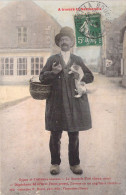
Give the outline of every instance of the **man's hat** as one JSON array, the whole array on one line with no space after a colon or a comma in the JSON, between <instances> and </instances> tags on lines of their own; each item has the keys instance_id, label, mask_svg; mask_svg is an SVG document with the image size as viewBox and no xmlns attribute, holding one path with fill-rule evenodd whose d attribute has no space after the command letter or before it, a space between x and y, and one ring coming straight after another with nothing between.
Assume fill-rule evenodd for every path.
<instances>
[{"instance_id":1,"label":"man's hat","mask_svg":"<svg viewBox=\"0 0 126 195\"><path fill-rule=\"evenodd\" d=\"M70 37L73 42L72 48L73 47L75 43L75 39L74 32L72 28L66 26L66 27L61 28L60 33L55 36L55 42L58 47L59 47L59 43L60 39L62 36L66 36Z\"/></svg>"}]
</instances>

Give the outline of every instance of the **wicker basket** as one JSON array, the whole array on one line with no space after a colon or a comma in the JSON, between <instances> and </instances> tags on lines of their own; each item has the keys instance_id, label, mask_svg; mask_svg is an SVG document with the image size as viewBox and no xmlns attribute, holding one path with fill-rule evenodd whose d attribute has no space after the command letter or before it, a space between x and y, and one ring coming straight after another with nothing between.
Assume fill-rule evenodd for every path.
<instances>
[{"instance_id":1,"label":"wicker basket","mask_svg":"<svg viewBox=\"0 0 126 195\"><path fill-rule=\"evenodd\" d=\"M28 81L30 82L30 90L29 88L31 96L35 99L39 100L43 100L48 98L50 94L51 90L51 85L44 85L39 82L33 82L32 80Z\"/></svg>"}]
</instances>

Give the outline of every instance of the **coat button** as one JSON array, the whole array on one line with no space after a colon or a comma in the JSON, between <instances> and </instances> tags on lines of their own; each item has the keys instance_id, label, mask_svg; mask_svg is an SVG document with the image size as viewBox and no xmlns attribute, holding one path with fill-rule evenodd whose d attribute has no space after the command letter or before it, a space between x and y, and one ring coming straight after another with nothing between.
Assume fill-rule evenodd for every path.
<instances>
[{"instance_id":1,"label":"coat button","mask_svg":"<svg viewBox=\"0 0 126 195\"><path fill-rule=\"evenodd\" d=\"M59 76L58 78L60 79L62 77Z\"/></svg>"}]
</instances>

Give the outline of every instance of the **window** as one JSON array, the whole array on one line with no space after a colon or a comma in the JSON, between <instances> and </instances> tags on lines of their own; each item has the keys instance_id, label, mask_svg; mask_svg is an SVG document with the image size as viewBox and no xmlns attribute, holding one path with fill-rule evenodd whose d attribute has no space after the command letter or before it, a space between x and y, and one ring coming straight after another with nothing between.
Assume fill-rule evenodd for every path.
<instances>
[{"instance_id":1,"label":"window","mask_svg":"<svg viewBox=\"0 0 126 195\"><path fill-rule=\"evenodd\" d=\"M46 26L44 30L46 35L49 35L51 31L51 26Z\"/></svg>"},{"instance_id":2,"label":"window","mask_svg":"<svg viewBox=\"0 0 126 195\"><path fill-rule=\"evenodd\" d=\"M13 75L13 72L14 62L13 58L0 58L0 74L3 75Z\"/></svg>"},{"instance_id":3,"label":"window","mask_svg":"<svg viewBox=\"0 0 126 195\"><path fill-rule=\"evenodd\" d=\"M27 75L27 58L18 58L17 61L17 75Z\"/></svg>"},{"instance_id":4,"label":"window","mask_svg":"<svg viewBox=\"0 0 126 195\"><path fill-rule=\"evenodd\" d=\"M40 58L38 57L34 58L33 56L31 59L31 75L39 75L41 70L43 67L43 59L41 56Z\"/></svg>"},{"instance_id":5,"label":"window","mask_svg":"<svg viewBox=\"0 0 126 195\"><path fill-rule=\"evenodd\" d=\"M27 28L25 27L18 27L18 43L26 43L27 41Z\"/></svg>"},{"instance_id":6,"label":"window","mask_svg":"<svg viewBox=\"0 0 126 195\"><path fill-rule=\"evenodd\" d=\"M46 26L44 30L44 37L47 47L51 47L51 35L52 29L51 31L51 26Z\"/></svg>"}]
</instances>

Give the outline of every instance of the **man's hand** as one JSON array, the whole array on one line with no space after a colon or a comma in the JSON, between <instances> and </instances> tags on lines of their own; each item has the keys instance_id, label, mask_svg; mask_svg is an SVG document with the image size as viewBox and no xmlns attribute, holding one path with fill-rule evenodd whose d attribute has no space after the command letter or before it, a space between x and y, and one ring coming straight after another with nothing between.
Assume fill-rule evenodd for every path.
<instances>
[{"instance_id":1,"label":"man's hand","mask_svg":"<svg viewBox=\"0 0 126 195\"><path fill-rule=\"evenodd\" d=\"M62 69L62 68L61 64L59 64L57 65L55 61L52 66L52 71L56 74L58 74Z\"/></svg>"}]
</instances>

